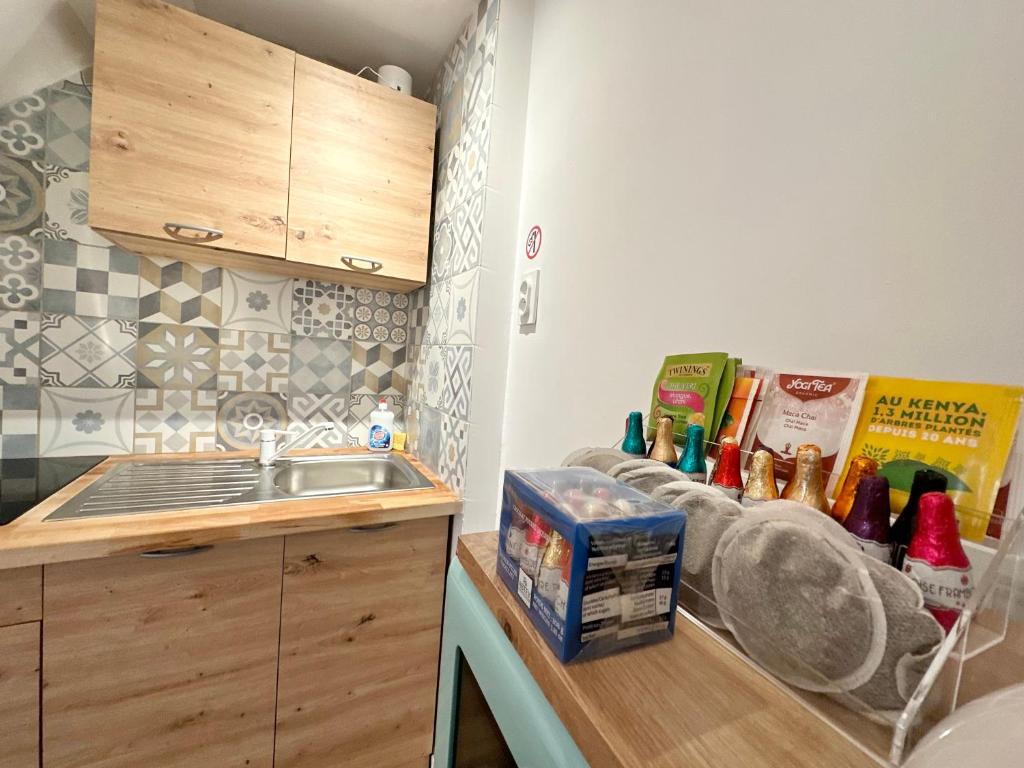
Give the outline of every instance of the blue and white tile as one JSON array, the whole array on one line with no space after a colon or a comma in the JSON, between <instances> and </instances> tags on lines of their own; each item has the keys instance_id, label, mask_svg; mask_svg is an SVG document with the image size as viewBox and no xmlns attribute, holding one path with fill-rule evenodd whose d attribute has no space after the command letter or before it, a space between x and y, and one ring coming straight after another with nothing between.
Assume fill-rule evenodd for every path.
<instances>
[{"instance_id":1,"label":"blue and white tile","mask_svg":"<svg viewBox=\"0 0 1024 768\"><path fill-rule=\"evenodd\" d=\"M198 390L138 389L136 394L135 413L134 452L139 453L162 453L211 451L216 449L216 420L218 404L216 391Z\"/></svg>"},{"instance_id":2,"label":"blue and white tile","mask_svg":"<svg viewBox=\"0 0 1024 768\"><path fill-rule=\"evenodd\" d=\"M473 348L469 346L455 345L444 347L445 371L442 391L438 406L444 412L457 418L468 421L470 417L471 387L473 356Z\"/></svg>"},{"instance_id":3,"label":"blue and white tile","mask_svg":"<svg viewBox=\"0 0 1024 768\"><path fill-rule=\"evenodd\" d=\"M447 342L449 335L449 326L452 290L450 280L442 280L431 285L429 315L427 329L422 342L426 345L440 345Z\"/></svg>"},{"instance_id":4,"label":"blue and white tile","mask_svg":"<svg viewBox=\"0 0 1024 768\"><path fill-rule=\"evenodd\" d=\"M150 322L216 328L220 326L222 315L222 271L220 267L193 262L184 262L156 256L141 256L138 261L139 281L139 319Z\"/></svg>"},{"instance_id":5,"label":"blue and white tile","mask_svg":"<svg viewBox=\"0 0 1024 768\"><path fill-rule=\"evenodd\" d=\"M37 236L41 233L45 206L44 166L38 162L10 156L0 153L0 234L20 234Z\"/></svg>"},{"instance_id":6,"label":"blue and white tile","mask_svg":"<svg viewBox=\"0 0 1024 768\"><path fill-rule=\"evenodd\" d=\"M445 362L444 346L431 346L421 348L427 351L422 355L423 365L419 373L424 383L422 403L433 408L438 408L441 402L443 391L445 387Z\"/></svg>"},{"instance_id":7,"label":"blue and white tile","mask_svg":"<svg viewBox=\"0 0 1024 768\"><path fill-rule=\"evenodd\" d=\"M87 387L134 388L136 384L136 345L138 337L138 323L134 321L85 317L73 315L44 313L41 320L40 363L40 378L43 385L50 387Z\"/></svg>"},{"instance_id":8,"label":"blue and white tile","mask_svg":"<svg viewBox=\"0 0 1024 768\"><path fill-rule=\"evenodd\" d=\"M423 343L429 319L429 286L424 286L410 294L408 338L407 343L411 346L418 346Z\"/></svg>"},{"instance_id":9,"label":"blue and white tile","mask_svg":"<svg viewBox=\"0 0 1024 768\"><path fill-rule=\"evenodd\" d=\"M320 433L305 444L305 447L316 448L340 447L347 445L347 432L346 421L349 405L349 398L347 394L314 394L293 388L289 394L287 406L291 429L297 433L322 423L329 422L335 425L334 430Z\"/></svg>"},{"instance_id":10,"label":"blue and white tile","mask_svg":"<svg viewBox=\"0 0 1024 768\"><path fill-rule=\"evenodd\" d=\"M387 400L388 407L395 415L395 431L404 431L404 417L405 397L398 395L350 394L348 413L346 417L346 427L349 437L357 440L359 445L366 446L372 411L377 409L378 400L383 399Z\"/></svg>"},{"instance_id":11,"label":"blue and white tile","mask_svg":"<svg viewBox=\"0 0 1024 768\"><path fill-rule=\"evenodd\" d=\"M227 392L218 392L217 428L217 449L226 451L251 449L257 447L260 429L287 429L289 424L287 403L288 395L284 393L251 392L247 393Z\"/></svg>"},{"instance_id":12,"label":"blue and white tile","mask_svg":"<svg viewBox=\"0 0 1024 768\"><path fill-rule=\"evenodd\" d=\"M455 276L451 280L451 313L448 326L449 330L448 343L458 345L470 345L475 344L477 308L481 268L476 268Z\"/></svg>"},{"instance_id":13,"label":"blue and white tile","mask_svg":"<svg viewBox=\"0 0 1024 768\"><path fill-rule=\"evenodd\" d=\"M374 290L367 288L360 288L355 291L354 322L353 336L355 340L381 342L404 343L407 337L409 298L407 294L395 294L382 290Z\"/></svg>"},{"instance_id":14,"label":"blue and white tile","mask_svg":"<svg viewBox=\"0 0 1024 768\"><path fill-rule=\"evenodd\" d=\"M181 390L216 390L219 361L219 339L222 332L217 329L161 323L141 322L139 326L139 342L137 348L138 387L150 389Z\"/></svg>"},{"instance_id":15,"label":"blue and white tile","mask_svg":"<svg viewBox=\"0 0 1024 768\"><path fill-rule=\"evenodd\" d=\"M307 279L295 279L293 287L292 320L292 333L303 336L329 337L342 340L348 340L352 338L355 295L354 289L342 285Z\"/></svg>"},{"instance_id":16,"label":"blue and white tile","mask_svg":"<svg viewBox=\"0 0 1024 768\"><path fill-rule=\"evenodd\" d=\"M43 287L42 306L44 312L136 320L139 313L139 257L116 247L106 248L86 245L69 240L46 240L43 245L44 258L42 283Z\"/></svg>"},{"instance_id":17,"label":"blue and white tile","mask_svg":"<svg viewBox=\"0 0 1024 768\"><path fill-rule=\"evenodd\" d=\"M114 246L111 242L92 229L88 224L89 192L89 173L82 171L78 171L58 166L47 165L44 169L45 183L45 213L42 233L49 238L59 240L70 240L87 245L108 248Z\"/></svg>"},{"instance_id":18,"label":"blue and white tile","mask_svg":"<svg viewBox=\"0 0 1024 768\"><path fill-rule=\"evenodd\" d=\"M38 239L23 235L0 235L0 309L30 311L39 311L41 305L42 283L42 242Z\"/></svg>"},{"instance_id":19,"label":"blue and white tile","mask_svg":"<svg viewBox=\"0 0 1024 768\"><path fill-rule=\"evenodd\" d=\"M379 394L394 394L407 395L407 358L408 348L403 344L397 344L355 341L352 348L351 392L356 393Z\"/></svg>"},{"instance_id":20,"label":"blue and white tile","mask_svg":"<svg viewBox=\"0 0 1024 768\"><path fill-rule=\"evenodd\" d=\"M218 381L217 390L276 392L285 392L288 388L292 337L288 334L265 333L224 329L220 332Z\"/></svg>"},{"instance_id":21,"label":"blue and white tile","mask_svg":"<svg viewBox=\"0 0 1024 768\"><path fill-rule=\"evenodd\" d=\"M459 194L449 202L453 206L457 206L485 187L486 183L490 136L491 109L487 108L479 117L475 132L463 131L458 152L460 156L460 169Z\"/></svg>"},{"instance_id":22,"label":"blue and white tile","mask_svg":"<svg viewBox=\"0 0 1024 768\"><path fill-rule=\"evenodd\" d=\"M452 218L453 236L454 240L451 258L450 274L455 275L480 266L483 222L485 212L486 190L480 189L453 211Z\"/></svg>"},{"instance_id":23,"label":"blue and white tile","mask_svg":"<svg viewBox=\"0 0 1024 768\"><path fill-rule=\"evenodd\" d=\"M42 161L45 155L45 142L47 111L46 90L42 89L30 95L16 99L0 107L0 153L24 159Z\"/></svg>"},{"instance_id":24,"label":"blue and white tile","mask_svg":"<svg viewBox=\"0 0 1024 768\"><path fill-rule=\"evenodd\" d=\"M89 96L63 90L59 87L50 87L47 94L48 108L46 122L46 137L45 158L47 163L79 170L87 170L89 163L91 100Z\"/></svg>"},{"instance_id":25,"label":"blue and white tile","mask_svg":"<svg viewBox=\"0 0 1024 768\"><path fill-rule=\"evenodd\" d=\"M479 133L482 129L484 118L491 105L494 91L495 63L495 52L497 33L496 26L478 38L468 61L462 104L462 119L466 132Z\"/></svg>"},{"instance_id":26,"label":"blue and white tile","mask_svg":"<svg viewBox=\"0 0 1024 768\"><path fill-rule=\"evenodd\" d=\"M40 320L39 314L19 311L0 311L0 384L9 385L38 385L39 375Z\"/></svg>"},{"instance_id":27,"label":"blue and white tile","mask_svg":"<svg viewBox=\"0 0 1024 768\"><path fill-rule=\"evenodd\" d=\"M437 471L442 481L460 497L465 496L465 484L467 464L467 452L469 439L469 424L464 421L443 413L441 421L441 431Z\"/></svg>"},{"instance_id":28,"label":"blue and white tile","mask_svg":"<svg viewBox=\"0 0 1024 768\"><path fill-rule=\"evenodd\" d=\"M0 384L0 459L33 458L38 455L39 389L36 385L16 385Z\"/></svg>"},{"instance_id":29,"label":"blue and white tile","mask_svg":"<svg viewBox=\"0 0 1024 768\"><path fill-rule=\"evenodd\" d=\"M41 456L110 455L132 453L134 445L134 390L99 388L62 388L42 387L40 405L39 450Z\"/></svg>"},{"instance_id":30,"label":"blue and white tile","mask_svg":"<svg viewBox=\"0 0 1024 768\"><path fill-rule=\"evenodd\" d=\"M226 329L259 331L290 334L292 327L293 280L257 272L223 269L222 308L222 327Z\"/></svg>"},{"instance_id":31,"label":"blue and white tile","mask_svg":"<svg viewBox=\"0 0 1024 768\"><path fill-rule=\"evenodd\" d=\"M352 366L352 342L329 338L305 337L293 336L292 341L290 377L291 388L314 394L345 394L349 392Z\"/></svg>"},{"instance_id":32,"label":"blue and white tile","mask_svg":"<svg viewBox=\"0 0 1024 768\"><path fill-rule=\"evenodd\" d=\"M449 216L445 216L435 223L431 265L431 282L435 283L451 276L453 259L455 247L455 239L452 221Z\"/></svg>"},{"instance_id":33,"label":"blue and white tile","mask_svg":"<svg viewBox=\"0 0 1024 768\"><path fill-rule=\"evenodd\" d=\"M418 418L419 428L416 456L435 472L439 470L442 441L442 426L443 414L434 408L425 405L420 409Z\"/></svg>"}]
</instances>

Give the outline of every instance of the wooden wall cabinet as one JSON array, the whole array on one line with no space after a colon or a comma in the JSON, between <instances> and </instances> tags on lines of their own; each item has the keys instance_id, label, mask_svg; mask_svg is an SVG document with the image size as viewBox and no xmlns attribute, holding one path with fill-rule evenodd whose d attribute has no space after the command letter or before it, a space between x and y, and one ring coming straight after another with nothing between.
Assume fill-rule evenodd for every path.
<instances>
[{"instance_id":1,"label":"wooden wall cabinet","mask_svg":"<svg viewBox=\"0 0 1024 768\"><path fill-rule=\"evenodd\" d=\"M435 129L435 108L427 103L305 57L296 57L287 260L295 262L332 267L363 274L384 273L394 278L423 283L426 277Z\"/></svg>"},{"instance_id":2,"label":"wooden wall cabinet","mask_svg":"<svg viewBox=\"0 0 1024 768\"><path fill-rule=\"evenodd\" d=\"M43 763L46 768L156 768L194 766L269 768L273 765L274 720L281 589L282 538L276 537L151 556L129 555L46 566L43 612Z\"/></svg>"},{"instance_id":3,"label":"wooden wall cabinet","mask_svg":"<svg viewBox=\"0 0 1024 768\"><path fill-rule=\"evenodd\" d=\"M286 538L275 768L323 768L334 765L349 768L401 768L428 765L432 744L449 518L436 517L383 526L296 535Z\"/></svg>"},{"instance_id":4,"label":"wooden wall cabinet","mask_svg":"<svg viewBox=\"0 0 1024 768\"><path fill-rule=\"evenodd\" d=\"M284 257L288 198L289 158L295 56L294 52L157 0L101 0L97 5L91 137L90 224L116 238L119 232L166 240L183 240L195 250L211 247L274 257ZM212 240L200 230L167 231L170 223L220 230L224 236Z\"/></svg>"},{"instance_id":5,"label":"wooden wall cabinet","mask_svg":"<svg viewBox=\"0 0 1024 768\"><path fill-rule=\"evenodd\" d=\"M426 283L435 124L435 107L158 0L98 0L92 111L89 224L121 246L140 253L404 291Z\"/></svg>"}]
</instances>

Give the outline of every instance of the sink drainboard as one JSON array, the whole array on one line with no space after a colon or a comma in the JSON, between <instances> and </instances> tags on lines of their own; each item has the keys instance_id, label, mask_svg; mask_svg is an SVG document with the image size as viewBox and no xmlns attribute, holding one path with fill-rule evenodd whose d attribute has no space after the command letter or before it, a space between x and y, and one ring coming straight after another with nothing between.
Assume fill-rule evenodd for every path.
<instances>
[{"instance_id":1,"label":"sink drainboard","mask_svg":"<svg viewBox=\"0 0 1024 768\"><path fill-rule=\"evenodd\" d=\"M252 494L262 480L260 470L253 461L233 461L186 462L170 464L130 463L119 466L84 492L60 507L48 516L48 520L143 513L214 506L237 502Z\"/></svg>"}]
</instances>

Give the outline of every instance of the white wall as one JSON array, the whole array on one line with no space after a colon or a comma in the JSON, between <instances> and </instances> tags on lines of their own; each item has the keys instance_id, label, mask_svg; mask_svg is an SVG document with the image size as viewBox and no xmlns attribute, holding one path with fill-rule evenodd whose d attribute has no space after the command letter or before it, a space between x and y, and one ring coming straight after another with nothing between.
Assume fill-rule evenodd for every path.
<instances>
[{"instance_id":1,"label":"white wall","mask_svg":"<svg viewBox=\"0 0 1024 768\"><path fill-rule=\"evenodd\" d=\"M92 44L91 31L87 31L75 10L63 0L0 0L0 28L3 32L4 39L0 54L0 105L29 94L46 85L78 72L91 64Z\"/></svg>"},{"instance_id":2,"label":"white wall","mask_svg":"<svg viewBox=\"0 0 1024 768\"><path fill-rule=\"evenodd\" d=\"M506 467L557 463L572 447L616 441L628 409L647 409L654 377L665 354L723 349L756 363L858 369L879 373L1024 383L1024 339L1020 312L1024 265L1024 13L1019 0L838 0L705 2L701 0L540 0L536 3L518 249L533 222L544 226L538 331L512 339L504 436Z\"/></svg>"}]
</instances>

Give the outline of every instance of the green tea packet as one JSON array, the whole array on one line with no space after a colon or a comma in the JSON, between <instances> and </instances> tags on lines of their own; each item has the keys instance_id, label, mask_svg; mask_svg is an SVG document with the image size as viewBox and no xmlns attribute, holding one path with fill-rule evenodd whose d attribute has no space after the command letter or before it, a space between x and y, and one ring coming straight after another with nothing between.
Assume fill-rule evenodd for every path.
<instances>
[{"instance_id":1,"label":"green tea packet","mask_svg":"<svg viewBox=\"0 0 1024 768\"><path fill-rule=\"evenodd\" d=\"M653 388L650 420L648 424L648 439L653 440L658 420L662 416L672 416L674 420L675 443L685 442L686 424L693 413L703 414L705 418L705 434L712 437L717 433L712 430L722 377L729 357L726 353L712 352L669 356L665 358ZM724 399L728 401L728 392Z\"/></svg>"}]
</instances>

